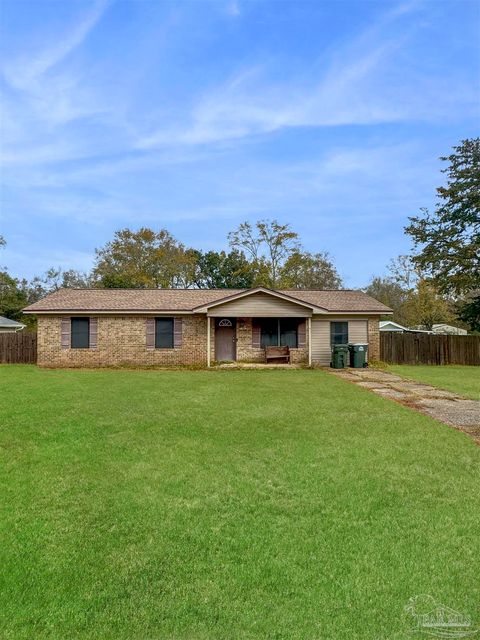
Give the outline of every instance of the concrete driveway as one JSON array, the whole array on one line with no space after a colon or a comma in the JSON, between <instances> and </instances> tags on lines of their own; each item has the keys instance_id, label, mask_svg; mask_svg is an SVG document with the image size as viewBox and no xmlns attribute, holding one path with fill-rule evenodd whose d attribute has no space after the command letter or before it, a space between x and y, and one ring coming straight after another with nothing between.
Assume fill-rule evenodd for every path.
<instances>
[{"instance_id":1,"label":"concrete driveway","mask_svg":"<svg viewBox=\"0 0 480 640\"><path fill-rule=\"evenodd\" d=\"M384 371L366 368L368 369L330 369L330 372L340 378L358 385L381 396L394 400L465 432L480 445L480 401L467 399L454 393L436 388L426 384L407 380L396 375Z\"/></svg>"}]
</instances>

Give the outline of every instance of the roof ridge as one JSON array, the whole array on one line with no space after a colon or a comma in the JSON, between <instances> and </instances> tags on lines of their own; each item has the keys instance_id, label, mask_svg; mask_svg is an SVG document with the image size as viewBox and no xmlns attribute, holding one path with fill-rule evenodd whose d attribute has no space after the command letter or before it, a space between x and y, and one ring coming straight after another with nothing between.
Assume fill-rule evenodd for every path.
<instances>
[{"instance_id":1,"label":"roof ridge","mask_svg":"<svg viewBox=\"0 0 480 640\"><path fill-rule=\"evenodd\" d=\"M97 287L60 287L46 295L60 291L100 291L104 292L121 291L203 291L241 291L248 290L245 288L182 288L173 287L169 288L153 287L144 288L136 287L124 287L126 288L116 287L111 288L107 287L105 288Z\"/></svg>"},{"instance_id":2,"label":"roof ridge","mask_svg":"<svg viewBox=\"0 0 480 640\"><path fill-rule=\"evenodd\" d=\"M278 289L272 290L265 287L243 288L217 288L213 289L187 288L174 288L168 289L152 288L120 289L75 288L63 287L49 294L42 299L25 307L27 313L55 311L61 312L97 310L126 311L130 310L161 311L194 311L221 299L252 294L261 291L311 307L329 311L356 312L389 313L390 309L364 292L350 289Z\"/></svg>"},{"instance_id":3,"label":"roof ridge","mask_svg":"<svg viewBox=\"0 0 480 640\"><path fill-rule=\"evenodd\" d=\"M100 291L104 292L121 291L203 291L246 291L255 289L259 287L226 287L222 288L170 287L166 288L162 287L104 287L60 287L46 295L60 291ZM261 287L273 291L306 292L325 292L329 291L336 292L355 292L366 293L360 288L356 289L336 288L312 288L306 289L284 288L275 288Z\"/></svg>"},{"instance_id":4,"label":"roof ridge","mask_svg":"<svg viewBox=\"0 0 480 640\"><path fill-rule=\"evenodd\" d=\"M361 292L363 293L362 289L356 289L334 288L326 288L322 289L316 288L318 289L309 288L311 289L280 289L281 291L285 291L306 292L304 291L312 292L316 292L333 291L337 292L341 291L348 292L346 291L353 292Z\"/></svg>"}]
</instances>

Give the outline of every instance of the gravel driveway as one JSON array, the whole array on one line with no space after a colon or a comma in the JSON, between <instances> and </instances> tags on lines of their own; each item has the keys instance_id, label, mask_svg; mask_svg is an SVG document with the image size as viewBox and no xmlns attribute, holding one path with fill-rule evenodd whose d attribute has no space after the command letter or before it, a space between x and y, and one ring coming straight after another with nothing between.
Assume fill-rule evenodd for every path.
<instances>
[{"instance_id":1,"label":"gravel driveway","mask_svg":"<svg viewBox=\"0 0 480 640\"><path fill-rule=\"evenodd\" d=\"M463 431L472 437L480 445L480 400L470 400L451 392L439 389L426 384L407 380L394 374L379 370L368 369L330 369L331 373L342 379L352 382L381 396L389 398L419 411L447 424Z\"/></svg>"}]
</instances>

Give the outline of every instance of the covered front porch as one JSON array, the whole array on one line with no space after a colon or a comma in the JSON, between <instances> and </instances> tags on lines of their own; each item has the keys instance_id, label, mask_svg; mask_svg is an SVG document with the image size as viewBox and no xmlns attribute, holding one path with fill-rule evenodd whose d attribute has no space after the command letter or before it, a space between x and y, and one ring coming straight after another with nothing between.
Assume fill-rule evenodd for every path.
<instances>
[{"instance_id":1,"label":"covered front porch","mask_svg":"<svg viewBox=\"0 0 480 640\"><path fill-rule=\"evenodd\" d=\"M265 363L266 348L272 347L288 349L290 364L312 365L312 316L314 312L322 314L325 310L294 298L286 293L258 287L258 288L233 294L224 298L196 308L194 312L207 314L207 364L210 368L212 363L227 362Z\"/></svg>"},{"instance_id":2,"label":"covered front porch","mask_svg":"<svg viewBox=\"0 0 480 640\"><path fill-rule=\"evenodd\" d=\"M292 317L288 316L272 317L217 316L207 315L207 363L209 367L221 363L266 364L266 348L271 347L285 347L289 355L289 365L311 365L312 361L311 340L311 317ZM285 360L279 358L278 363L268 366L278 366L285 365Z\"/></svg>"}]
</instances>

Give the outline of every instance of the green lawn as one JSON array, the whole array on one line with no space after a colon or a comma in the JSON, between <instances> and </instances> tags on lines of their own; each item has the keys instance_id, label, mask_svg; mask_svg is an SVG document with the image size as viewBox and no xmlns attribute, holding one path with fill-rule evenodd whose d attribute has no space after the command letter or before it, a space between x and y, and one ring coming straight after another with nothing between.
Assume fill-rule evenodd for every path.
<instances>
[{"instance_id":1,"label":"green lawn","mask_svg":"<svg viewBox=\"0 0 480 640\"><path fill-rule=\"evenodd\" d=\"M409 637L404 606L412 595L425 594L467 614L480 625L480 449L464 434L318 370L238 371L46 371L27 366L0 366L1 517L0 574L1 639L197 640L259 638L265 639L384 640Z\"/></svg>"},{"instance_id":2,"label":"green lawn","mask_svg":"<svg viewBox=\"0 0 480 640\"><path fill-rule=\"evenodd\" d=\"M454 392L469 398L480 400L480 366L469 366L453 365L439 366L417 365L389 365L388 370L405 378L432 385L439 388Z\"/></svg>"}]
</instances>

